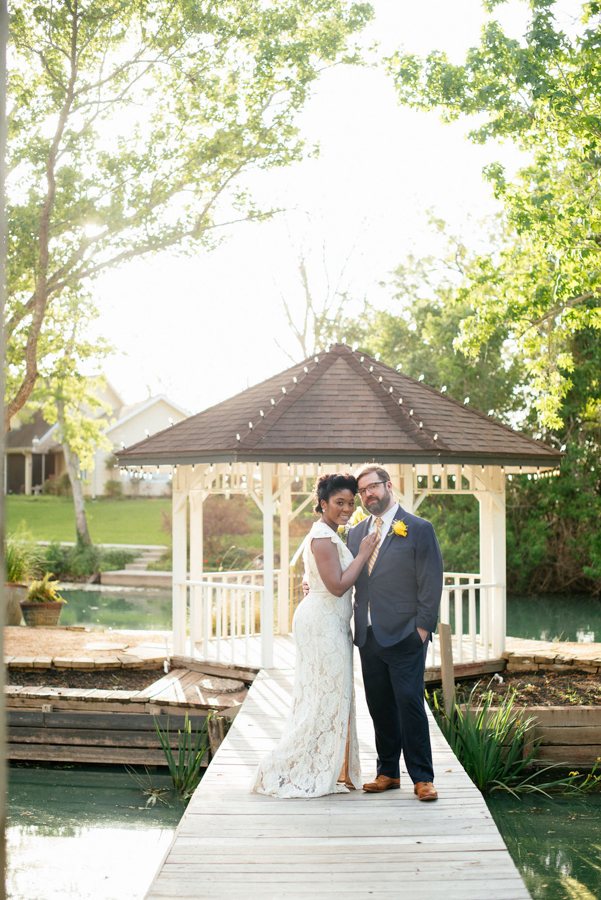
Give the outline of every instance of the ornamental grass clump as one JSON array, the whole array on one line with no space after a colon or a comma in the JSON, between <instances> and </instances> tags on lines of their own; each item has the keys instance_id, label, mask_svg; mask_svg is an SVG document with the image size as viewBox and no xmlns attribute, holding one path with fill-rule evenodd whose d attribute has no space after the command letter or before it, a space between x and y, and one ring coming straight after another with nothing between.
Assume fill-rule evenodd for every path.
<instances>
[{"instance_id":1,"label":"ornamental grass clump","mask_svg":"<svg viewBox=\"0 0 601 900\"><path fill-rule=\"evenodd\" d=\"M590 773L569 772L569 776L551 779L550 773L556 774L561 765L552 765L534 771L533 762L541 741L532 739L536 720L534 716L526 716L526 711L515 706L516 692L507 693L498 705L493 705L496 695L489 689L476 703L474 696L478 688L477 683L460 706L455 702L450 716L446 715L435 692L432 697L432 709L442 733L474 784L484 793L502 789L514 794L532 792L546 794L553 792L575 795L601 791L601 776L596 774L598 761Z\"/></svg>"},{"instance_id":2,"label":"ornamental grass clump","mask_svg":"<svg viewBox=\"0 0 601 900\"><path fill-rule=\"evenodd\" d=\"M169 718L164 733L160 727L157 718L154 719L156 729L167 763L175 789L184 801L189 799L200 782L202 761L209 746L208 729L209 715L202 726L193 733L191 723L186 713L183 731L178 730L178 739L177 760L171 749L169 731Z\"/></svg>"},{"instance_id":3,"label":"ornamental grass clump","mask_svg":"<svg viewBox=\"0 0 601 900\"><path fill-rule=\"evenodd\" d=\"M11 535L6 538L5 545L5 578L8 583L25 583L36 574L40 563L41 555L37 547L31 542L21 537Z\"/></svg>"},{"instance_id":4,"label":"ornamental grass clump","mask_svg":"<svg viewBox=\"0 0 601 900\"><path fill-rule=\"evenodd\" d=\"M514 708L515 694L507 694L498 706L493 706L494 692L488 691L476 704L474 697L477 684L461 706L455 704L450 717L446 716L434 694L433 710L442 732L473 782L483 792L501 788L517 790L524 779L525 770L531 768L533 759L540 742L532 742L531 738L536 719L532 716L525 718L525 711Z\"/></svg>"}]
</instances>

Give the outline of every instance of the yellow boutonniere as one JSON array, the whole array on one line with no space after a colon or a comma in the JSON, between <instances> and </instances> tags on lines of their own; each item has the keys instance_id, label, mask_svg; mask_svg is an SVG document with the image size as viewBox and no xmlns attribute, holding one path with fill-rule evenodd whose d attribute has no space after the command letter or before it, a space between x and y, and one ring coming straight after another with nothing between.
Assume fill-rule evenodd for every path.
<instances>
[{"instance_id":1,"label":"yellow boutonniere","mask_svg":"<svg viewBox=\"0 0 601 900\"><path fill-rule=\"evenodd\" d=\"M402 537L406 537L408 533L407 527L404 521L400 520L394 520L391 527L390 535L394 533L395 534Z\"/></svg>"}]
</instances>

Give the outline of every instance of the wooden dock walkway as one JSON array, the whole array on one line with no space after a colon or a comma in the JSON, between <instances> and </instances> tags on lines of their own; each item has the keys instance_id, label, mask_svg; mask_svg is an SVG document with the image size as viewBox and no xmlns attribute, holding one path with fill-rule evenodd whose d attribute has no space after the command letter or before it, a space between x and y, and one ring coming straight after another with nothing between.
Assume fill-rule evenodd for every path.
<instances>
[{"instance_id":1,"label":"wooden dock walkway","mask_svg":"<svg viewBox=\"0 0 601 900\"><path fill-rule=\"evenodd\" d=\"M274 654L281 667L261 672L190 803L147 896L147 900L227 900L237 897L247 900L393 900L528 900L528 893L479 791L475 788L431 720L435 769L440 798L436 803L419 803L406 772L402 771L402 790L373 796L357 791L309 800L280 800L250 793L249 784L257 763L280 737L290 704L293 675L293 649L285 637ZM357 659L356 664L357 709L362 771L365 779L375 775L375 746Z\"/></svg>"}]
</instances>

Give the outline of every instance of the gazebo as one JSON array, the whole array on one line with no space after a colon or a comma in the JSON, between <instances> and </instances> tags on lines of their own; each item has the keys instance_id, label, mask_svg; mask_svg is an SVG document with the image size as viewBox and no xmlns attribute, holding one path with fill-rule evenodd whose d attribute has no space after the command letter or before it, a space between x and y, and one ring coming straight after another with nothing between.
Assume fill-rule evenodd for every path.
<instances>
[{"instance_id":1,"label":"gazebo","mask_svg":"<svg viewBox=\"0 0 601 900\"><path fill-rule=\"evenodd\" d=\"M505 647L505 477L514 473L549 474L560 465L562 453L522 434L431 387L341 342L277 375L118 453L120 466L150 470L168 465L173 471L173 644L176 655L185 652L189 615L190 653L200 644L203 656L236 660L236 652L247 657L259 638L261 666L273 666L274 633L289 634L291 615L291 582L299 554L289 563L289 525L310 502L314 477L325 471L350 470L367 461L381 461L390 472L396 496L406 511L416 512L427 494L473 495L478 499L480 515L480 572L445 574L440 620L453 623L456 660L498 658ZM257 503L263 514L263 571L203 573L203 501L212 493L249 495ZM274 516L280 519L280 569L274 567ZM467 596L467 633L464 628L463 597Z\"/></svg>"}]
</instances>

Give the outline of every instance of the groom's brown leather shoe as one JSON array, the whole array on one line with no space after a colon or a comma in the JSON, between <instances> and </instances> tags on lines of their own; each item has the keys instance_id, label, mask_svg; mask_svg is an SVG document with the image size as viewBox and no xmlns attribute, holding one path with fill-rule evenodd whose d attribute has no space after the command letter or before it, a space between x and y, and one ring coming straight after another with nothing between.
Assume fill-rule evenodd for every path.
<instances>
[{"instance_id":1,"label":"groom's brown leather shoe","mask_svg":"<svg viewBox=\"0 0 601 900\"><path fill-rule=\"evenodd\" d=\"M438 794L432 782L419 782L414 785L414 792L420 801L429 801L438 799Z\"/></svg>"},{"instance_id":2,"label":"groom's brown leather shoe","mask_svg":"<svg viewBox=\"0 0 601 900\"><path fill-rule=\"evenodd\" d=\"M366 792L381 792L392 789L400 789L400 778L390 778L384 775L378 775L374 782L363 784L363 790Z\"/></svg>"}]
</instances>

